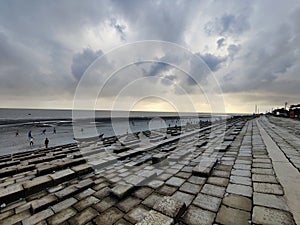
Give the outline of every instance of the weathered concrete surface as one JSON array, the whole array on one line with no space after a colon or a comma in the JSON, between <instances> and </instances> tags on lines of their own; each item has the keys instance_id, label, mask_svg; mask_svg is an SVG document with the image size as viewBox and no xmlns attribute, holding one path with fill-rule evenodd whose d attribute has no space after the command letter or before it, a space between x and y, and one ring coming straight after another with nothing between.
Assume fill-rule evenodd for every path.
<instances>
[{"instance_id":1,"label":"weathered concrete surface","mask_svg":"<svg viewBox=\"0 0 300 225\"><path fill-rule=\"evenodd\" d=\"M82 151L74 144L5 156L0 156L0 224L35 224L39 225L60 224L97 224L130 225L138 223L143 224L177 224L194 225L205 224L211 225L220 224L277 224L284 223L295 224L293 217L297 217L286 202L289 185L285 179L279 179L280 172L276 172L278 162L273 160L263 139L256 121L248 118L229 119L226 129L222 124L216 124L211 127L198 128L194 125L180 128L174 137L164 129L139 135L140 141L134 140L132 134L122 138L131 146L124 146L115 138L99 141L88 141L81 143ZM267 130L288 159L288 164L296 168L300 157L296 149L300 149L300 142L292 135L274 128L268 123L262 122L261 125ZM106 151L107 146L118 151ZM221 134L225 134L227 140L222 140ZM294 193L294 199L300 195ZM152 160L153 155L155 160L153 165Z\"/></svg>"},{"instance_id":2,"label":"weathered concrete surface","mask_svg":"<svg viewBox=\"0 0 300 225\"><path fill-rule=\"evenodd\" d=\"M294 167L291 164L283 153L276 144L261 126L259 121L257 121L260 132L263 139L266 144L267 150L271 158L274 169L279 181L282 185L287 199L287 203L289 207L293 214L295 220L297 224L300 224L300 175L298 170Z\"/></svg>"}]
</instances>

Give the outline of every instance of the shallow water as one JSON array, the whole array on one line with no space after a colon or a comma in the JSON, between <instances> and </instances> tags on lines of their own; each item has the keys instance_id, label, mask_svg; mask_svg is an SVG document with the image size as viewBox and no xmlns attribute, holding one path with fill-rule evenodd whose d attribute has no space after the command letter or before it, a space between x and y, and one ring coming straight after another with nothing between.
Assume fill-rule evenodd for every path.
<instances>
[{"instance_id":1,"label":"shallow water","mask_svg":"<svg viewBox=\"0 0 300 225\"><path fill-rule=\"evenodd\" d=\"M83 121L75 127L73 127L72 120L72 110L57 110L23 109L0 109L0 155L8 154L44 147L44 141L46 137L50 140L49 147L70 143L74 142L74 128L78 137L93 137L102 134L106 137L147 130L151 130L178 125L185 125L187 122L192 123L197 123L201 120L213 120L210 114L199 114L199 117L191 117L192 114L184 114L184 118L179 118L177 113L135 112L130 112L130 119L126 118L127 112L114 112L115 118L110 118L111 111L96 111L96 120L89 120ZM28 133L31 129L34 140L34 147L29 147ZM53 133L54 126L56 129L56 134ZM41 133L46 128L45 134ZM16 131L20 134L16 137Z\"/></svg>"}]
</instances>

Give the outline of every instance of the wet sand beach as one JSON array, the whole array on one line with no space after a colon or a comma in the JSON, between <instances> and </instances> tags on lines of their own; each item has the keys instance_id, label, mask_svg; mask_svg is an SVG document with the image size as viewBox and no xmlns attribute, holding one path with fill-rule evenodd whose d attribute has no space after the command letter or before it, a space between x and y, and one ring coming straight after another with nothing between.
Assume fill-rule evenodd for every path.
<instances>
[{"instance_id":1,"label":"wet sand beach","mask_svg":"<svg viewBox=\"0 0 300 225\"><path fill-rule=\"evenodd\" d=\"M217 123L199 128L193 125L171 130L163 129L153 131L141 132L137 135L130 134L117 138L106 138L100 141L85 141L78 144L74 143L43 149L29 150L12 154L7 154L0 157L0 224L20 224L24 225L35 224L96 224L100 225L113 224L258 224L299 224L300 181L299 177L300 161L300 146L298 129L300 121L288 119L262 116L258 118L244 117L227 120L227 124Z\"/></svg>"}]
</instances>

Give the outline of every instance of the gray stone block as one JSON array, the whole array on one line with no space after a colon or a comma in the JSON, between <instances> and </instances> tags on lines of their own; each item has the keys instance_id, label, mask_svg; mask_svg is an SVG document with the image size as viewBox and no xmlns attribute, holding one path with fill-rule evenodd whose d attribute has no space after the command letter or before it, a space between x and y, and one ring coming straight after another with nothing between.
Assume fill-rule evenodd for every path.
<instances>
[{"instance_id":1,"label":"gray stone block","mask_svg":"<svg viewBox=\"0 0 300 225\"><path fill-rule=\"evenodd\" d=\"M22 186L23 185L17 184L12 184L14 185L10 185L5 188L0 188L0 200L1 204L3 203L7 204L17 200L22 197L24 196L24 190Z\"/></svg>"},{"instance_id":2,"label":"gray stone block","mask_svg":"<svg viewBox=\"0 0 300 225\"><path fill-rule=\"evenodd\" d=\"M250 224L251 217L251 213L249 212L244 211L228 207L224 205L222 205L218 213L216 218L216 222L226 225L233 225L231 224L238 225L243 225Z\"/></svg>"},{"instance_id":3,"label":"gray stone block","mask_svg":"<svg viewBox=\"0 0 300 225\"><path fill-rule=\"evenodd\" d=\"M198 195L193 202L193 204L204 209L211 210L209 211L217 212L221 203L222 199L217 197L212 196L200 193Z\"/></svg>"},{"instance_id":4,"label":"gray stone block","mask_svg":"<svg viewBox=\"0 0 300 225\"><path fill-rule=\"evenodd\" d=\"M69 169L65 169L65 170L54 172L56 173L48 175L52 178L53 182L53 184L56 185L62 183L71 179L75 177L75 172L73 170Z\"/></svg>"},{"instance_id":5,"label":"gray stone block","mask_svg":"<svg viewBox=\"0 0 300 225\"><path fill-rule=\"evenodd\" d=\"M155 204L153 208L154 209L164 214L164 215L168 216L172 218L178 218L183 214L186 207L185 203L177 200L177 199L170 197L165 197Z\"/></svg>"},{"instance_id":6,"label":"gray stone block","mask_svg":"<svg viewBox=\"0 0 300 225\"><path fill-rule=\"evenodd\" d=\"M268 208L259 206L255 206L253 209L252 219L253 223L258 224L282 225L281 224L295 225L295 223L290 213L288 212L283 211L275 209Z\"/></svg>"},{"instance_id":7,"label":"gray stone block","mask_svg":"<svg viewBox=\"0 0 300 225\"><path fill-rule=\"evenodd\" d=\"M190 206L182 218L184 223L186 224L193 225L212 225L214 221L215 215L215 213L193 206Z\"/></svg>"},{"instance_id":8,"label":"gray stone block","mask_svg":"<svg viewBox=\"0 0 300 225\"><path fill-rule=\"evenodd\" d=\"M289 211L289 209L283 196L274 195L270 194L266 194L255 192L254 191L253 197L254 205L267 207L274 208L281 210Z\"/></svg>"},{"instance_id":9,"label":"gray stone block","mask_svg":"<svg viewBox=\"0 0 300 225\"><path fill-rule=\"evenodd\" d=\"M136 224L137 225L171 225L175 222L174 221L173 219L162 214L153 210L151 210L147 216L141 221Z\"/></svg>"},{"instance_id":10,"label":"gray stone block","mask_svg":"<svg viewBox=\"0 0 300 225\"><path fill-rule=\"evenodd\" d=\"M133 185L128 185L130 184L126 185L120 184L111 189L111 193L117 197L120 198L122 198L128 195L133 188Z\"/></svg>"}]
</instances>

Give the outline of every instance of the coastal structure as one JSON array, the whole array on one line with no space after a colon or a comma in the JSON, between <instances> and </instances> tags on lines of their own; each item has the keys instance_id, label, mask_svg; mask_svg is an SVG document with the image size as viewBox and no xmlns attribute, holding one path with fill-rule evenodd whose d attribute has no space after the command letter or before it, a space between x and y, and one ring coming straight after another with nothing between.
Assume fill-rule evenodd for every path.
<instances>
[{"instance_id":1,"label":"coastal structure","mask_svg":"<svg viewBox=\"0 0 300 225\"><path fill-rule=\"evenodd\" d=\"M125 225L134 224L144 225L149 224L188 224L192 225L207 224L300 224L300 181L299 177L300 161L300 148L298 128L300 121L274 117L263 117L252 119L252 117L240 117L227 120L225 127L223 121L212 125L208 124L200 128L192 125L178 129L163 129L155 131L148 131L116 138L83 141L78 144L72 144L0 156L0 224L40 225L69 224Z\"/></svg>"}]
</instances>

